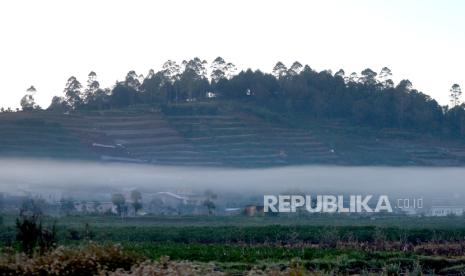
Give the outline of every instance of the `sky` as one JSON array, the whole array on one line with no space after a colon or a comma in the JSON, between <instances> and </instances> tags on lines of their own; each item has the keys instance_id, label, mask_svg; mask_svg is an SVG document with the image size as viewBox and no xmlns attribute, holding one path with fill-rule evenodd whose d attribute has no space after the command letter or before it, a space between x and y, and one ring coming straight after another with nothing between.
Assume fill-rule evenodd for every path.
<instances>
[{"instance_id":1,"label":"sky","mask_svg":"<svg viewBox=\"0 0 465 276\"><path fill-rule=\"evenodd\" d=\"M289 66L296 60L318 71L329 69L334 72L342 68L348 73L361 71L367 67L377 71L386 66L392 70L394 82L409 78L415 87L434 98L441 104L447 104L450 86L455 83L465 86L465 0L314 0L288 0L284 1L266 0L172 0L168 1L120 0L17 0L0 2L0 106L16 108L29 85L37 88L36 101L43 107L47 107L55 94L61 96L67 79L74 75L84 84L90 71L95 71L102 86L107 87L122 79L130 69L145 75L152 68L158 71L167 59L179 61L197 56L210 62L219 55L241 69L251 68L269 72L278 60Z\"/></svg>"}]
</instances>

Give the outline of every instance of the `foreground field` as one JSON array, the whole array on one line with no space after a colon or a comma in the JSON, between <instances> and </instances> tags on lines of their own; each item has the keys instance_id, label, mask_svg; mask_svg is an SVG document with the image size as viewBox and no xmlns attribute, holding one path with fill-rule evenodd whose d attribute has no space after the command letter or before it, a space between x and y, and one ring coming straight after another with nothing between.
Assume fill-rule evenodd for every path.
<instances>
[{"instance_id":1,"label":"foreground field","mask_svg":"<svg viewBox=\"0 0 465 276\"><path fill-rule=\"evenodd\" d=\"M410 272L416 274L424 272L449 274L459 272L463 269L464 259L454 259L418 256L402 253L361 252L352 250L318 249L311 250L266 248L261 247L244 249L239 247L231 246L215 249L211 247L193 246L198 252L208 250L212 256L218 254L214 261L208 259L190 260L193 251L190 247L169 245L165 248L155 246L150 249L158 252L167 253L166 248L176 255L173 261L167 256L156 257L145 255L145 251L139 252L119 246L90 243L80 246L60 247L43 255L29 258L24 255L8 253L2 253L0 261L0 272L4 275L148 275L258 275L262 274L287 275L320 274L357 274L361 273L394 275ZM244 260L245 256L256 256L261 254L267 257L256 261ZM233 261L228 258L221 258L221 253L228 255L237 255L238 259ZM184 255L184 259L179 259L179 253L187 249L188 253ZM249 251L253 254L244 254L239 251ZM304 255L300 258L301 253L295 251L301 251Z\"/></svg>"},{"instance_id":2,"label":"foreground field","mask_svg":"<svg viewBox=\"0 0 465 276\"><path fill-rule=\"evenodd\" d=\"M56 275L63 275L62 270L90 269L91 274L124 275L261 275L346 274L383 274L387 275L412 274L462 275L465 269L465 230L463 217L429 218L390 217L372 219L341 217L317 217L296 223L295 218L283 218L209 217L165 217L137 218L122 220L114 217L102 218L97 222L92 217L65 217L57 220L57 250L31 259L17 254L20 248L15 239L15 229L11 218L6 218L1 229L2 254L0 266L5 271L29 266L32 272L37 265L50 269L55 266L46 264L50 256L60 255L66 267L54 268L62 272ZM75 261L64 260L72 255ZM44 225L52 223L50 219L44 221ZM108 265L108 258L115 261ZM114 244L121 246L115 249Z\"/></svg>"}]
</instances>

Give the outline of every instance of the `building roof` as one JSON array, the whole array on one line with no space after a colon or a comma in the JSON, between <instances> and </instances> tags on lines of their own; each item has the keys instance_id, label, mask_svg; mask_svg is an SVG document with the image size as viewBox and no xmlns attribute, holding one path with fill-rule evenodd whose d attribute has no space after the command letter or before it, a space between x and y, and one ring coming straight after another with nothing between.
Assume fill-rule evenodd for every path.
<instances>
[{"instance_id":1,"label":"building roof","mask_svg":"<svg viewBox=\"0 0 465 276\"><path fill-rule=\"evenodd\" d=\"M160 195L165 195L181 200L188 200L188 198L171 192L159 192L155 194Z\"/></svg>"}]
</instances>

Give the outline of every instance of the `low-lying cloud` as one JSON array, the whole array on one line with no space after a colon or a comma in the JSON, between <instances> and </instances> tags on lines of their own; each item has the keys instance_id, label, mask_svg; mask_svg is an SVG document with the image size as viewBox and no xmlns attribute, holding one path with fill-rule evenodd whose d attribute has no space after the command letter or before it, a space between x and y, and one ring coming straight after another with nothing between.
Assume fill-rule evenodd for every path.
<instances>
[{"instance_id":1,"label":"low-lying cloud","mask_svg":"<svg viewBox=\"0 0 465 276\"><path fill-rule=\"evenodd\" d=\"M137 189L148 192L155 192L172 189L188 189L199 192L208 189L221 193L229 193L254 195L273 194L284 192L322 193L381 194L408 196L465 197L465 168L398 167L349 167L327 166L302 166L260 169L245 169L159 166L139 164L88 162L30 159L0 159L0 192L12 192L25 187L33 189L62 189L72 193L100 191L105 192L121 189Z\"/></svg>"}]
</instances>

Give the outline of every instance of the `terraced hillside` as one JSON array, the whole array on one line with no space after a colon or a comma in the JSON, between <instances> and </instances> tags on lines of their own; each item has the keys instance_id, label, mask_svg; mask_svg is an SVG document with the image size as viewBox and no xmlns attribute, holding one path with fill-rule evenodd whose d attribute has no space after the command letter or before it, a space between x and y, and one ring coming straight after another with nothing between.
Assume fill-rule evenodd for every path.
<instances>
[{"instance_id":1,"label":"terraced hillside","mask_svg":"<svg viewBox=\"0 0 465 276\"><path fill-rule=\"evenodd\" d=\"M407 165L414 166L461 166L465 165L465 142L455 139L447 139L404 130L392 129L384 129L378 130L347 125L338 121L325 121L323 126L321 122L304 127L312 130L315 136L324 141L334 149L338 155L339 160L344 164L357 165L386 165L403 166Z\"/></svg>"},{"instance_id":2,"label":"terraced hillside","mask_svg":"<svg viewBox=\"0 0 465 276\"><path fill-rule=\"evenodd\" d=\"M297 129L292 129L273 124L267 123L252 116L238 114L234 115L166 116L172 125L181 132L187 141L211 159L224 164L235 166L259 166L316 163L324 164L338 162L334 151L311 135L308 131Z\"/></svg>"},{"instance_id":3,"label":"terraced hillside","mask_svg":"<svg viewBox=\"0 0 465 276\"><path fill-rule=\"evenodd\" d=\"M100 115L95 114L82 118L86 121L91 122L95 132L99 134L98 140L94 139L93 144L93 149L102 152L102 159L107 160L143 162L150 163L168 165L217 165L219 164L209 159L197 150L172 127L167 122L159 112L137 112L124 114L116 113L104 113Z\"/></svg>"},{"instance_id":4,"label":"terraced hillside","mask_svg":"<svg viewBox=\"0 0 465 276\"><path fill-rule=\"evenodd\" d=\"M291 127L285 123L270 122L248 112L218 109L214 112L201 113L155 111L147 108L97 112L84 112L69 114L62 114L43 111L37 112L0 113L0 157L20 156L102 160L107 161L148 163L166 165L259 167L301 164L383 165L465 165L465 147L463 143L442 142L437 139L425 138L419 135L388 130L373 132L348 127L335 122L315 124L302 124L298 127Z\"/></svg>"},{"instance_id":5,"label":"terraced hillside","mask_svg":"<svg viewBox=\"0 0 465 276\"><path fill-rule=\"evenodd\" d=\"M0 157L47 157L66 158L89 159L95 159L99 157L92 151L88 149L72 131L61 124L56 122L55 117L47 114L41 114L38 116L20 112L18 113L6 113L0 114Z\"/></svg>"},{"instance_id":6,"label":"terraced hillside","mask_svg":"<svg viewBox=\"0 0 465 276\"><path fill-rule=\"evenodd\" d=\"M126 112L94 112L82 114L67 115L42 112L1 114L2 133L0 151L11 156L38 156L65 157L68 151L70 158L78 158L79 155L109 161L138 162L168 165L221 166L264 166L303 163L327 163L335 160L335 154L326 146L304 131L291 129L266 123L252 116L237 115L181 116L166 116L158 112L124 111Z\"/></svg>"}]
</instances>

